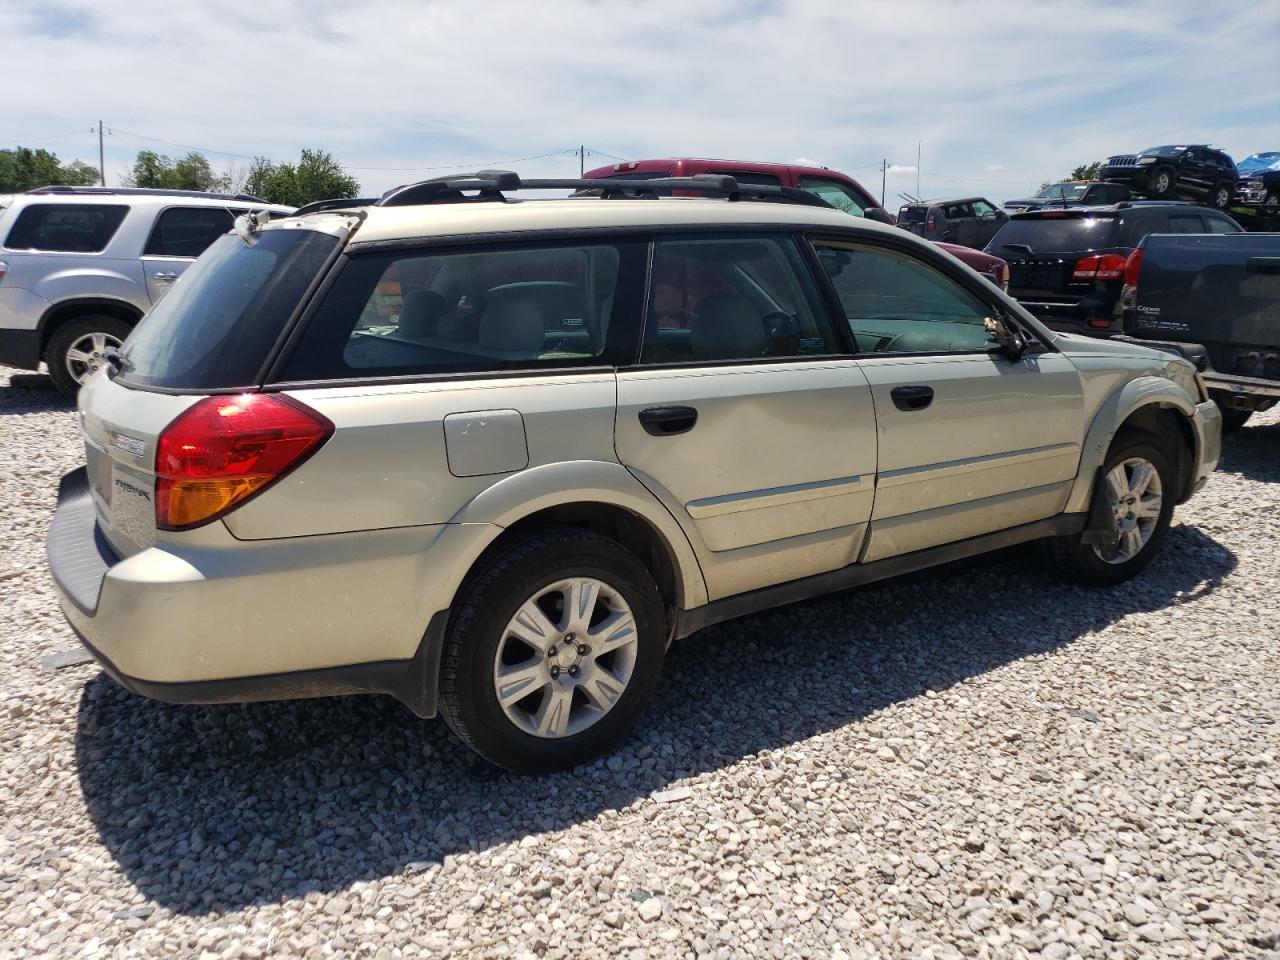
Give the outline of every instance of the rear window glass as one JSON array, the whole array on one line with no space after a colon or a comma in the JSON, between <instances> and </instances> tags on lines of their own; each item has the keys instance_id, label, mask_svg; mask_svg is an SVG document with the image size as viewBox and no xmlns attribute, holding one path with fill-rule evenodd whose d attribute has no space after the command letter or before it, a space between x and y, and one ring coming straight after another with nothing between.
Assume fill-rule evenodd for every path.
<instances>
[{"instance_id":1,"label":"rear window glass","mask_svg":"<svg viewBox=\"0 0 1280 960\"><path fill-rule=\"evenodd\" d=\"M219 238L158 302L129 337L122 351L121 381L145 387L197 390L252 386L289 317L339 241L332 235L304 229L265 230L250 244L234 233Z\"/></svg>"},{"instance_id":2,"label":"rear window glass","mask_svg":"<svg viewBox=\"0 0 1280 960\"><path fill-rule=\"evenodd\" d=\"M1002 226L988 246L988 250L998 254L1010 244L1030 246L1035 256L1047 253L1072 252L1097 249L1114 245L1116 218L1091 216L1065 218L1015 217ZM1027 252L1019 247L1015 252L1025 256Z\"/></svg>"},{"instance_id":3,"label":"rear window glass","mask_svg":"<svg viewBox=\"0 0 1280 960\"><path fill-rule=\"evenodd\" d=\"M927 208L920 206L905 206L900 209L899 214L899 220L907 222L924 222L926 218Z\"/></svg>"},{"instance_id":4,"label":"rear window glass","mask_svg":"<svg viewBox=\"0 0 1280 960\"><path fill-rule=\"evenodd\" d=\"M525 244L440 251L417 250L355 256L348 262L285 365L283 380L296 381L557 368L613 364L634 355L634 325L617 320L635 311L636 291L623 295L625 250L632 249L631 263L638 263L638 241L573 245Z\"/></svg>"},{"instance_id":5,"label":"rear window glass","mask_svg":"<svg viewBox=\"0 0 1280 960\"><path fill-rule=\"evenodd\" d=\"M122 205L56 204L33 204L21 210L4 244L8 249L92 253L101 252L108 244L130 208Z\"/></svg>"}]
</instances>

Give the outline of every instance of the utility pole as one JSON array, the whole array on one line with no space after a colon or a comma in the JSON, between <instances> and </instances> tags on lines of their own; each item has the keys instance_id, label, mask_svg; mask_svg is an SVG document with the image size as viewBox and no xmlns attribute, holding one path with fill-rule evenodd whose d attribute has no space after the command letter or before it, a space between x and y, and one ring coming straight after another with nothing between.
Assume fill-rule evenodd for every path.
<instances>
[{"instance_id":1,"label":"utility pole","mask_svg":"<svg viewBox=\"0 0 1280 960\"><path fill-rule=\"evenodd\" d=\"M916 196L917 200L921 199L920 192L920 178L921 174L920 170L922 146L922 141L918 139L917 162L916 168L917 170L917 183Z\"/></svg>"},{"instance_id":2,"label":"utility pole","mask_svg":"<svg viewBox=\"0 0 1280 960\"><path fill-rule=\"evenodd\" d=\"M100 163L100 186L106 187L105 180L104 144L103 143L103 125L102 120L98 120L98 127Z\"/></svg>"},{"instance_id":3,"label":"utility pole","mask_svg":"<svg viewBox=\"0 0 1280 960\"><path fill-rule=\"evenodd\" d=\"M883 208L885 201L886 182L887 172L887 158L882 158L882 179L881 206Z\"/></svg>"},{"instance_id":4,"label":"utility pole","mask_svg":"<svg viewBox=\"0 0 1280 960\"><path fill-rule=\"evenodd\" d=\"M585 169L585 149L584 145L580 145L579 149L580 169L580 178L583 177Z\"/></svg>"}]
</instances>

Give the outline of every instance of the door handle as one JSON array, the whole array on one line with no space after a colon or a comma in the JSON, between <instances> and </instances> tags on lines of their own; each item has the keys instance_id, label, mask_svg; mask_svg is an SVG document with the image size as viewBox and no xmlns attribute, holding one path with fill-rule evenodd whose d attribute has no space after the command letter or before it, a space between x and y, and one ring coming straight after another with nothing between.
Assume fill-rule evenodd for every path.
<instances>
[{"instance_id":1,"label":"door handle","mask_svg":"<svg viewBox=\"0 0 1280 960\"><path fill-rule=\"evenodd\" d=\"M904 411L916 411L926 409L931 403L935 394L932 387L920 385L893 387L890 395L896 407Z\"/></svg>"},{"instance_id":2,"label":"door handle","mask_svg":"<svg viewBox=\"0 0 1280 960\"><path fill-rule=\"evenodd\" d=\"M167 283L176 281L180 274L169 272L159 272L153 275L153 279L159 282L163 282Z\"/></svg>"},{"instance_id":3,"label":"door handle","mask_svg":"<svg viewBox=\"0 0 1280 960\"><path fill-rule=\"evenodd\" d=\"M1275 274L1280 273L1280 257L1267 257L1250 257L1246 262L1246 271L1251 272L1267 274Z\"/></svg>"},{"instance_id":4,"label":"door handle","mask_svg":"<svg viewBox=\"0 0 1280 960\"><path fill-rule=\"evenodd\" d=\"M660 437L677 435L688 432L696 423L698 415L696 409L686 406L649 407L638 414L638 418L645 431L651 435Z\"/></svg>"}]
</instances>

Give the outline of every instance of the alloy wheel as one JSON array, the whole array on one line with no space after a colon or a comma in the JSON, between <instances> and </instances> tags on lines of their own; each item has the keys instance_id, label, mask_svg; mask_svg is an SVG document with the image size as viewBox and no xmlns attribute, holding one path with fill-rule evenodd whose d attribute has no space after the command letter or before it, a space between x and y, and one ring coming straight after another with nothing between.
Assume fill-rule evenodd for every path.
<instances>
[{"instance_id":1,"label":"alloy wheel","mask_svg":"<svg viewBox=\"0 0 1280 960\"><path fill-rule=\"evenodd\" d=\"M1107 563L1118 564L1130 561L1142 551L1157 528L1163 505L1162 484L1159 473L1151 462L1142 457L1132 457L1121 462L1111 469L1104 478L1104 489L1115 518L1120 538L1114 547L1093 547L1098 556Z\"/></svg>"},{"instance_id":2,"label":"alloy wheel","mask_svg":"<svg viewBox=\"0 0 1280 960\"><path fill-rule=\"evenodd\" d=\"M67 350L64 357L65 366L68 372L77 383L83 383L107 363L106 351L109 347L119 349L123 341L112 335L98 330L84 335L73 342Z\"/></svg>"},{"instance_id":3,"label":"alloy wheel","mask_svg":"<svg viewBox=\"0 0 1280 960\"><path fill-rule=\"evenodd\" d=\"M510 619L499 642L494 662L493 679L497 700L508 719L526 734L554 740L581 733L604 717L622 697L634 673L638 650L638 635L634 613L618 591L599 579L573 576L547 585L528 598Z\"/></svg>"}]
</instances>

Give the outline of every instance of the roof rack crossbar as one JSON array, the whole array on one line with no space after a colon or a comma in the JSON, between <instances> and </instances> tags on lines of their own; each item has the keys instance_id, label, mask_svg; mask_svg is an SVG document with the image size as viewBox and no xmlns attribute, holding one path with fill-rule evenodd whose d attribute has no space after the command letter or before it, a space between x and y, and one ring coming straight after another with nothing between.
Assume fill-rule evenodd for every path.
<instances>
[{"instance_id":1,"label":"roof rack crossbar","mask_svg":"<svg viewBox=\"0 0 1280 960\"><path fill-rule=\"evenodd\" d=\"M800 189L770 185L740 184L732 175L702 174L686 177L658 177L651 179L624 180L614 178L524 179L512 171L486 170L471 174L444 176L401 186L387 192L374 205L389 207L437 203L500 202L507 200L506 193L522 190L573 190L578 197L593 196L605 199L654 197L687 191L737 201L746 199L788 202L809 206L828 207L828 203L815 195Z\"/></svg>"},{"instance_id":2,"label":"roof rack crossbar","mask_svg":"<svg viewBox=\"0 0 1280 960\"><path fill-rule=\"evenodd\" d=\"M328 210L345 210L374 205L378 198L335 198L316 201L306 204L294 211L293 216L303 216Z\"/></svg>"}]
</instances>

